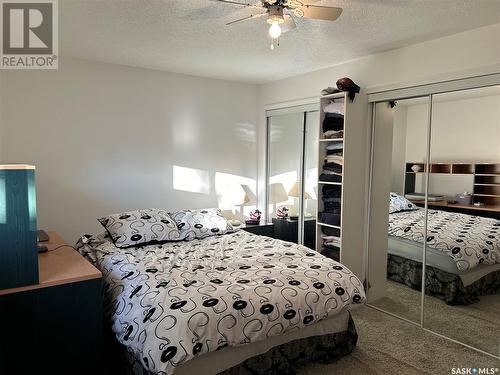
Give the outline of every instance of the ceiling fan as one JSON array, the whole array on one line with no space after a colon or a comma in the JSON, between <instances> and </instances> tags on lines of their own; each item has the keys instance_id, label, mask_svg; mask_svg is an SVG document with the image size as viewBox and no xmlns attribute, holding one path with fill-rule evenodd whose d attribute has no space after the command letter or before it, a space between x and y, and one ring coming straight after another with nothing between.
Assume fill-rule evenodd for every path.
<instances>
[{"instance_id":1,"label":"ceiling fan","mask_svg":"<svg viewBox=\"0 0 500 375\"><path fill-rule=\"evenodd\" d=\"M342 8L317 5L313 5L319 0L261 0L256 3L242 2L234 0L212 0L217 2L240 6L261 11L227 23L226 25L231 25L245 21L259 18L267 16L267 22L270 26L269 33L272 39L271 49L274 49L275 44L279 45L279 38L283 32L286 32L296 27L294 17L316 19L331 21L335 21L342 13Z\"/></svg>"}]
</instances>

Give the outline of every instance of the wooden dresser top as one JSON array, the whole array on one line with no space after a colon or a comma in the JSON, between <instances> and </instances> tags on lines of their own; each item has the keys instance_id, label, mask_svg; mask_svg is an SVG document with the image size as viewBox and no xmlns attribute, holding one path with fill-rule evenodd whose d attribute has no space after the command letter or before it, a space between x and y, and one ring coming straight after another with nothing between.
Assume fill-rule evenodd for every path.
<instances>
[{"instance_id":1,"label":"wooden dresser top","mask_svg":"<svg viewBox=\"0 0 500 375\"><path fill-rule=\"evenodd\" d=\"M102 278L101 272L90 263L80 254L71 247L54 231L48 231L50 241L40 243L48 247L48 252L38 254L39 270L39 284L0 290L0 296L8 294L32 290L54 286L95 279Z\"/></svg>"}]
</instances>

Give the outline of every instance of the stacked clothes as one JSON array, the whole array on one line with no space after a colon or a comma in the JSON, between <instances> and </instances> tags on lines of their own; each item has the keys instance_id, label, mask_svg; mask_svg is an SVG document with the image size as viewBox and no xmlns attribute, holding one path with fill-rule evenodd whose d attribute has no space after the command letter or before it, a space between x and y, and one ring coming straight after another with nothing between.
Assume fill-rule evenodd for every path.
<instances>
[{"instance_id":1,"label":"stacked clothes","mask_svg":"<svg viewBox=\"0 0 500 375\"><path fill-rule=\"evenodd\" d=\"M343 155L343 142L334 142L336 143L327 146L326 149L327 154L324 161L323 170L319 178L320 181L335 182L342 182Z\"/></svg>"},{"instance_id":2,"label":"stacked clothes","mask_svg":"<svg viewBox=\"0 0 500 375\"><path fill-rule=\"evenodd\" d=\"M340 250L341 242L339 234L341 232L337 229L327 227L323 227L322 232L322 241L323 239L322 249L321 253L326 256L331 258L337 261L340 261Z\"/></svg>"},{"instance_id":3,"label":"stacked clothes","mask_svg":"<svg viewBox=\"0 0 500 375\"><path fill-rule=\"evenodd\" d=\"M322 189L323 196L322 197L324 209L320 214L320 221L323 223L338 226L340 225L341 203L341 190L340 186L332 185L324 185Z\"/></svg>"},{"instance_id":4,"label":"stacked clothes","mask_svg":"<svg viewBox=\"0 0 500 375\"><path fill-rule=\"evenodd\" d=\"M332 139L343 138L344 125L343 102L330 102L324 109L325 116L323 122L322 128L323 132L323 137L327 139Z\"/></svg>"}]
</instances>

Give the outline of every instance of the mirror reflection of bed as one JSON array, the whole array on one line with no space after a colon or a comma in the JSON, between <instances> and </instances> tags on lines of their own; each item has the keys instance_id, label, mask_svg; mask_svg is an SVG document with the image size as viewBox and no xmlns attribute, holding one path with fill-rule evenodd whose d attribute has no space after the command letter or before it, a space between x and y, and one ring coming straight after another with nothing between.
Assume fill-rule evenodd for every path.
<instances>
[{"instance_id":1,"label":"mirror reflection of bed","mask_svg":"<svg viewBox=\"0 0 500 375\"><path fill-rule=\"evenodd\" d=\"M500 86L482 88L459 91L375 104L374 139L370 218L369 273L370 289L367 297L371 305L413 322L433 331L495 355L500 351ZM425 278L425 296L420 292Z\"/></svg>"}]
</instances>

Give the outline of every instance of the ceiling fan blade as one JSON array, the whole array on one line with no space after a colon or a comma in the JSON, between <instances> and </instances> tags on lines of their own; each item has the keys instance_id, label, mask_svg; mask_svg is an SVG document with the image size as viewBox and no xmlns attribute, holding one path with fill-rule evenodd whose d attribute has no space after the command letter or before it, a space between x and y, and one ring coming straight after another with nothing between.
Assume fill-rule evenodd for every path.
<instances>
[{"instance_id":1,"label":"ceiling fan blade","mask_svg":"<svg viewBox=\"0 0 500 375\"><path fill-rule=\"evenodd\" d=\"M226 23L226 25L231 25L249 20L259 18L267 15L267 12L263 12L265 13L256 14L247 16L230 22Z\"/></svg>"},{"instance_id":2,"label":"ceiling fan blade","mask_svg":"<svg viewBox=\"0 0 500 375\"><path fill-rule=\"evenodd\" d=\"M254 4L247 2L241 2L230 0L210 0L216 2L229 4L242 6L245 7L261 7L262 4L260 3Z\"/></svg>"},{"instance_id":3,"label":"ceiling fan blade","mask_svg":"<svg viewBox=\"0 0 500 375\"><path fill-rule=\"evenodd\" d=\"M296 24L292 16L288 14L287 14L285 15L284 16L284 22L285 23L281 24L282 33L284 33L296 28Z\"/></svg>"},{"instance_id":4,"label":"ceiling fan blade","mask_svg":"<svg viewBox=\"0 0 500 375\"><path fill-rule=\"evenodd\" d=\"M295 9L294 10L294 14L299 17L332 21L335 21L342 13L342 8L334 7L330 7L311 5L307 4Z\"/></svg>"}]
</instances>

